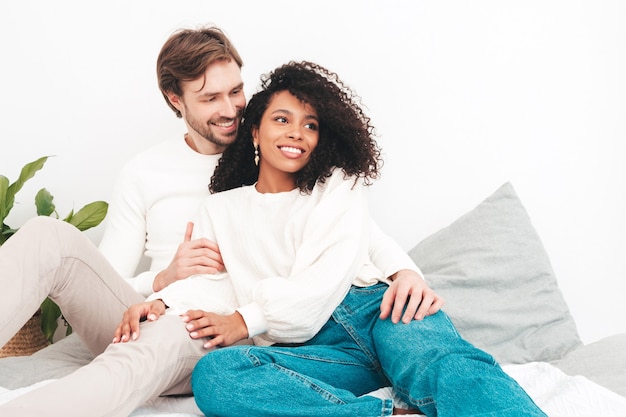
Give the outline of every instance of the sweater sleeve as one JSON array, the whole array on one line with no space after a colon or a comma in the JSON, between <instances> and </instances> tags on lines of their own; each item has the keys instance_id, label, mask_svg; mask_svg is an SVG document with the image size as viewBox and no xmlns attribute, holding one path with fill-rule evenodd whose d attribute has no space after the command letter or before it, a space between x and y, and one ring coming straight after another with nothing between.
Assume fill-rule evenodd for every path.
<instances>
[{"instance_id":1,"label":"sweater sleeve","mask_svg":"<svg viewBox=\"0 0 626 417\"><path fill-rule=\"evenodd\" d=\"M399 271L403 269L407 269L415 271L423 278L423 274L419 268L410 257L407 252L402 249L393 239L383 232L372 218L371 223L369 254L372 263L383 273L383 277L387 278Z\"/></svg>"},{"instance_id":2,"label":"sweater sleeve","mask_svg":"<svg viewBox=\"0 0 626 417\"><path fill-rule=\"evenodd\" d=\"M291 273L288 277L269 277L258 281L253 292L253 302L242 306L238 310L246 322L251 337L263 333L272 342L303 342L314 336L326 322L347 293L354 278L367 259L367 244L369 237L369 215L362 183L351 177L346 179L338 169L324 187L323 194L307 217L302 240L297 250Z\"/></svg>"},{"instance_id":3,"label":"sweater sleeve","mask_svg":"<svg viewBox=\"0 0 626 417\"><path fill-rule=\"evenodd\" d=\"M146 209L143 202L143 193L137 181L137 177L126 166L122 171L116 183L109 206L105 230L99 248L105 257L118 272L136 291L145 296L153 292L152 285L156 272L152 271L145 272L134 278L134 275L143 254L146 240Z\"/></svg>"}]
</instances>

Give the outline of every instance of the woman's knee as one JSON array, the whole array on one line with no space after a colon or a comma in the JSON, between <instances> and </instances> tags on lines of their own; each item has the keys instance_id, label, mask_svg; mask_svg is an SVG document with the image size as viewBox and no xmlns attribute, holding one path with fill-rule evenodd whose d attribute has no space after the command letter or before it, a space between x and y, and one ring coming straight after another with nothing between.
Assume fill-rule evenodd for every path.
<instances>
[{"instance_id":1,"label":"woman's knee","mask_svg":"<svg viewBox=\"0 0 626 417\"><path fill-rule=\"evenodd\" d=\"M192 384L194 388L205 385L206 381L215 380L227 380L233 378L241 371L244 366L247 346L232 346L227 348L217 349L203 356L195 366L192 375ZM210 384L216 390L218 384Z\"/></svg>"},{"instance_id":2,"label":"woman's knee","mask_svg":"<svg viewBox=\"0 0 626 417\"><path fill-rule=\"evenodd\" d=\"M244 346L232 346L227 348L217 349L207 354L201 358L195 366L191 376L191 383L196 403L200 409L207 415L219 414L218 411L224 405L221 399L229 397L231 392L239 392L236 386L238 377L241 373L245 357L245 350L250 347Z\"/></svg>"}]
</instances>

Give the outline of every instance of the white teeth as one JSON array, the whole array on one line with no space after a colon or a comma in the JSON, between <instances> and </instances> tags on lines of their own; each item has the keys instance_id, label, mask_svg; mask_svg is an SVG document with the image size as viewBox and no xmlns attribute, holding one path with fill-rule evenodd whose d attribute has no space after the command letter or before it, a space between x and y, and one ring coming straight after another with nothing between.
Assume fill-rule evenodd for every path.
<instances>
[{"instance_id":1,"label":"white teeth","mask_svg":"<svg viewBox=\"0 0 626 417\"><path fill-rule=\"evenodd\" d=\"M216 126L221 127L229 127L233 125L234 124L234 120L230 120L230 121L222 123L212 123Z\"/></svg>"},{"instance_id":2,"label":"white teeth","mask_svg":"<svg viewBox=\"0 0 626 417\"><path fill-rule=\"evenodd\" d=\"M284 146L279 148L281 149L281 150L286 152L295 153L302 153L304 152L300 149L294 147Z\"/></svg>"}]
</instances>

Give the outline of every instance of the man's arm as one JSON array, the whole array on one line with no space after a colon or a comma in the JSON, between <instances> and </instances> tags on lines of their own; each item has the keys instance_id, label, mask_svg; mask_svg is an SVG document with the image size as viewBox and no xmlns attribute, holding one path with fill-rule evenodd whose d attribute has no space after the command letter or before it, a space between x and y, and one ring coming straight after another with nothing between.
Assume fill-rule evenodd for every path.
<instances>
[{"instance_id":1,"label":"man's arm","mask_svg":"<svg viewBox=\"0 0 626 417\"><path fill-rule=\"evenodd\" d=\"M214 274L225 270L219 249L216 243L205 238L191 239L193 231L194 223L189 221L185 234L184 240L178 248L169 266L157 274L153 281L152 288L154 292L158 292L173 282L198 274Z\"/></svg>"},{"instance_id":2,"label":"man's arm","mask_svg":"<svg viewBox=\"0 0 626 417\"><path fill-rule=\"evenodd\" d=\"M152 291L152 282L156 273L147 271L135 277L135 274L145 249L147 228L146 223L146 207L141 197L142 193L139 185L136 181L136 177L125 168L120 174L113 191L105 224L105 231L99 246L100 251L121 276L138 292L143 295L149 295Z\"/></svg>"}]
</instances>

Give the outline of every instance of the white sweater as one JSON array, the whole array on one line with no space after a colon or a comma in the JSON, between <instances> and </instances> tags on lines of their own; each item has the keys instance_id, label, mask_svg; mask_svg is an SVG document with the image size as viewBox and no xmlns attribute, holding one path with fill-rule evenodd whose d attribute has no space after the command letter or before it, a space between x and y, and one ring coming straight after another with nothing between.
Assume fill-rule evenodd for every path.
<instances>
[{"instance_id":1,"label":"white sweater","mask_svg":"<svg viewBox=\"0 0 626 417\"><path fill-rule=\"evenodd\" d=\"M111 200L105 224L105 231L99 247L103 254L122 276L140 293L146 296L153 292L152 284L156 274L167 267L171 261L178 247L183 241L187 222L195 220L201 202L209 195L208 186L211 177L221 155L204 155L191 150L182 137L162 142L139 154L127 163L121 172L116 184ZM149 270L143 272L133 279L143 254L150 260Z\"/></svg>"},{"instance_id":2,"label":"white sweater","mask_svg":"<svg viewBox=\"0 0 626 417\"><path fill-rule=\"evenodd\" d=\"M177 313L180 306L198 308L208 311L227 312L236 308L242 314L251 337L261 335L269 342L301 342L309 339L317 333L347 293L350 285L367 286L385 280L386 274L373 266L368 255L368 245L372 229L363 184L354 185L354 178L345 179L342 170L336 170L323 186L316 186L311 195L302 195L297 189L290 192L267 194L258 193L254 186L244 187L213 195L206 199L194 234L217 241L228 273L213 275L200 275L174 283L148 298L155 299L160 298ZM402 250L395 252L395 257L387 260L386 265L417 268Z\"/></svg>"}]
</instances>

